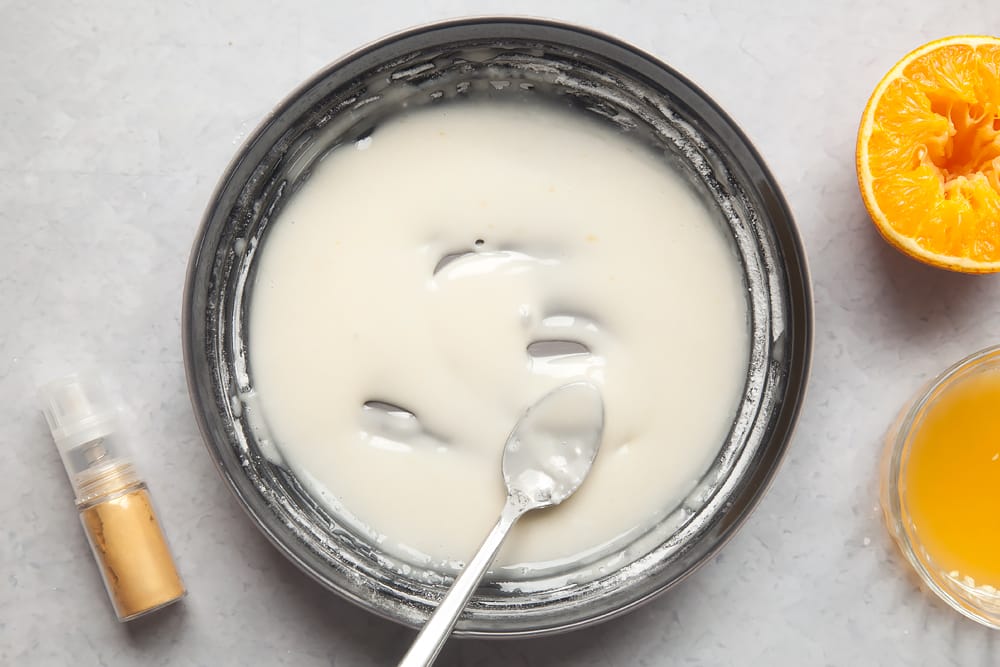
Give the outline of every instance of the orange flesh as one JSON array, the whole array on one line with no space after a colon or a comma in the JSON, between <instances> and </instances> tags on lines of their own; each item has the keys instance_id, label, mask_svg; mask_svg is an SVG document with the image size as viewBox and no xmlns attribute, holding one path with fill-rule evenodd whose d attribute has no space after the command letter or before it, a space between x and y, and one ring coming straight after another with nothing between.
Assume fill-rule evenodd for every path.
<instances>
[{"instance_id":1,"label":"orange flesh","mask_svg":"<svg viewBox=\"0 0 1000 667\"><path fill-rule=\"evenodd\" d=\"M963 258L986 263L1000 261L1000 41L976 45L949 43L915 57L887 85L877 100L870 119L872 131L867 141L867 177L871 180L876 222L913 241L928 254Z\"/></svg>"},{"instance_id":2,"label":"orange flesh","mask_svg":"<svg viewBox=\"0 0 1000 667\"><path fill-rule=\"evenodd\" d=\"M903 471L903 504L920 543L937 566L946 573L957 571L961 577L973 577L977 586L988 585L1000 588L1000 369L980 372L961 380L945 391L927 411L915 434L907 463Z\"/></svg>"}]
</instances>

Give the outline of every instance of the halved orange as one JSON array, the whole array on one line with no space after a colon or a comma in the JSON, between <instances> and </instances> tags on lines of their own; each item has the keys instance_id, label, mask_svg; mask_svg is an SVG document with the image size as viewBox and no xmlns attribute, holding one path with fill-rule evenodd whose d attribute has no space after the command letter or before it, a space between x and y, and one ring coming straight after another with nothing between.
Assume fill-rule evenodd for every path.
<instances>
[{"instance_id":1,"label":"halved orange","mask_svg":"<svg viewBox=\"0 0 1000 667\"><path fill-rule=\"evenodd\" d=\"M859 131L856 156L859 185L867 209L883 237L902 252L934 266L969 273L1000 272L1000 38L985 36L956 36L933 41L909 53L888 72L875 89L864 112Z\"/></svg>"}]
</instances>

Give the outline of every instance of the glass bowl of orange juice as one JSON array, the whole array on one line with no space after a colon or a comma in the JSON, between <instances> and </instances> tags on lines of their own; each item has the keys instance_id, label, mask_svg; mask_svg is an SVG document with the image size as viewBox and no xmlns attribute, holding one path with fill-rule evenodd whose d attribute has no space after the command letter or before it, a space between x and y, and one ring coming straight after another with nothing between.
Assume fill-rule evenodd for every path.
<instances>
[{"instance_id":1,"label":"glass bowl of orange juice","mask_svg":"<svg viewBox=\"0 0 1000 667\"><path fill-rule=\"evenodd\" d=\"M881 501L889 532L926 586L961 614L991 628L1000 629L1000 345L969 355L923 387L901 413L889 432L882 461Z\"/></svg>"}]
</instances>

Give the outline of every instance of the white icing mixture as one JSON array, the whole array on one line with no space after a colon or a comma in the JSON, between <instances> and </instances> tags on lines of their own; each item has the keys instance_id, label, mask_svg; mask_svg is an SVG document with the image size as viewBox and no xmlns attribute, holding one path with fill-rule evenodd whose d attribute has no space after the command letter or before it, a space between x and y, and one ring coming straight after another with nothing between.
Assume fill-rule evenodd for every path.
<instances>
[{"instance_id":1,"label":"white icing mixture","mask_svg":"<svg viewBox=\"0 0 1000 667\"><path fill-rule=\"evenodd\" d=\"M383 549L422 564L462 561L471 556L498 516L505 496L500 459L508 434L526 407L554 387L585 375L602 389L607 427L594 467L576 495L556 508L532 513L514 531L500 556L500 564L543 564L623 544L677 506L709 466L729 430L744 384L749 346L746 304L739 263L720 223L664 160L609 126L574 113L528 104L455 104L405 114L377 128L372 137L331 152L288 203L263 243L251 303L249 337L250 368L264 418L286 463L332 507L351 515Z\"/></svg>"}]
</instances>

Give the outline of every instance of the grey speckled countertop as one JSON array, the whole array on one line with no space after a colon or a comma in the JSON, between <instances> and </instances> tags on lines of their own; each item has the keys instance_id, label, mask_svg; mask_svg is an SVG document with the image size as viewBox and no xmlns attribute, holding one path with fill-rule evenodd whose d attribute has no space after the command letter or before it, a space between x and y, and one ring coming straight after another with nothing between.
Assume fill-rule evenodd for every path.
<instances>
[{"instance_id":1,"label":"grey speckled countertop","mask_svg":"<svg viewBox=\"0 0 1000 667\"><path fill-rule=\"evenodd\" d=\"M445 650L441 664L498 665L993 665L1000 664L1000 635L979 627L919 591L885 536L876 506L874 473L882 433L904 400L922 381L969 352L1000 340L1000 277L966 277L930 269L898 255L878 238L858 198L853 165L857 119L873 86L898 57L924 41L949 34L1000 31L1000 2L850 1L819 3L751 2L507 2L339 3L0 0L0 455L0 665L381 665L398 658L412 634L325 593L285 561L253 527L219 479L200 441L187 398L179 347L181 287L191 240L215 181L244 136L284 94L324 64L365 41L420 22L462 14L515 13L558 17L608 31L656 54L696 81L741 123L773 168L797 217L814 274L816 306L815 362L810 392L791 451L768 496L734 541L692 579L632 614L587 631L534 641L455 641ZM63 368L102 366L128 400L128 423L191 592L185 603L125 627L115 622L74 512L70 490L33 396L35 384Z\"/></svg>"}]
</instances>

